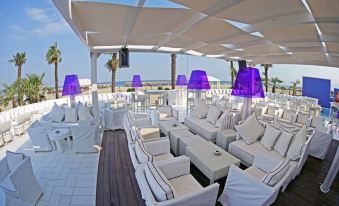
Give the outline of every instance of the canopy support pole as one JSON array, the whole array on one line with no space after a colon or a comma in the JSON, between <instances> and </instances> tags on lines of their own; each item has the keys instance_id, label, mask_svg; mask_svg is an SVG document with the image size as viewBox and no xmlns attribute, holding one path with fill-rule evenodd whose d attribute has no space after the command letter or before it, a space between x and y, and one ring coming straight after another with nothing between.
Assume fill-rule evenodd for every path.
<instances>
[{"instance_id":1,"label":"canopy support pole","mask_svg":"<svg viewBox=\"0 0 339 206\"><path fill-rule=\"evenodd\" d=\"M95 52L90 52L91 66L91 88L92 102L94 110L93 111L95 116L98 117L99 117L99 108L98 99L97 82L97 59L100 55L101 54L97 55L99 54Z\"/></svg>"}]
</instances>

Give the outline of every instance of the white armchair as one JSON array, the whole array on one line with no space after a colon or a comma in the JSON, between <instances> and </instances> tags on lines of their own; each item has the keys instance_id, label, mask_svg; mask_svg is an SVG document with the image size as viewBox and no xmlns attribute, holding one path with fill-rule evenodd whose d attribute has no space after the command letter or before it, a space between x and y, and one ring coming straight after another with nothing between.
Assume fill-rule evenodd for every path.
<instances>
[{"instance_id":1,"label":"white armchair","mask_svg":"<svg viewBox=\"0 0 339 206\"><path fill-rule=\"evenodd\" d=\"M73 127L71 127L71 131L73 139L73 148L75 152L80 153L89 153L98 152L101 141L99 132L100 122L98 119L94 119L89 125L87 124L79 124L79 126Z\"/></svg>"},{"instance_id":2,"label":"white armchair","mask_svg":"<svg viewBox=\"0 0 339 206\"><path fill-rule=\"evenodd\" d=\"M216 200L218 194L219 184L215 183L207 187L203 188L195 178L190 173L190 161L188 157L184 156L181 156L170 160L154 163L148 163L143 167L136 167L136 176L143 198L145 201L146 205L151 206L155 205L160 206L192 206L190 205L199 206L215 206ZM163 178L163 182L169 186L173 196L166 200L160 199L164 194L161 190L156 190L159 186L159 182L155 182L153 178L157 178L158 177ZM157 173L152 173L152 169L157 171ZM149 175L151 173L156 176ZM157 193L153 192L157 191Z\"/></svg>"},{"instance_id":3,"label":"white armchair","mask_svg":"<svg viewBox=\"0 0 339 206\"><path fill-rule=\"evenodd\" d=\"M280 108L273 106L269 105L265 107L264 107L262 111L262 117L265 119L271 120L275 118L278 114L278 109Z\"/></svg>"},{"instance_id":4,"label":"white armchair","mask_svg":"<svg viewBox=\"0 0 339 206\"><path fill-rule=\"evenodd\" d=\"M323 130L320 130L320 128L315 130L312 136L312 140L311 140L309 148L309 155L320 159L324 159L333 138L332 135L331 135L326 132L326 129L325 126Z\"/></svg>"},{"instance_id":5,"label":"white armchair","mask_svg":"<svg viewBox=\"0 0 339 206\"><path fill-rule=\"evenodd\" d=\"M0 123L0 143L1 147L4 143L7 143L13 140L13 137L11 133L11 121L9 120L7 121L6 121L2 123Z\"/></svg>"},{"instance_id":6,"label":"white armchair","mask_svg":"<svg viewBox=\"0 0 339 206\"><path fill-rule=\"evenodd\" d=\"M130 155L134 168L135 166L136 169L137 165L144 164L147 162L154 162L171 159L175 157L170 153L170 143L168 138L158 138L160 139L142 140L138 140L134 145L130 145L129 148Z\"/></svg>"},{"instance_id":7,"label":"white armchair","mask_svg":"<svg viewBox=\"0 0 339 206\"><path fill-rule=\"evenodd\" d=\"M24 113L26 114L19 115L12 123L13 133L15 136L19 135L19 136L25 133L26 129L28 126L30 122L30 113Z\"/></svg>"},{"instance_id":8,"label":"white armchair","mask_svg":"<svg viewBox=\"0 0 339 206\"><path fill-rule=\"evenodd\" d=\"M114 130L119 129L123 129L124 127L124 120L127 113L127 109L125 108L121 108L113 110L109 109L105 109L104 115L105 127Z\"/></svg>"},{"instance_id":9,"label":"white armchair","mask_svg":"<svg viewBox=\"0 0 339 206\"><path fill-rule=\"evenodd\" d=\"M43 192L43 191L36 178L33 172L33 169L31 163L30 157L26 157L22 154L16 153L18 155L22 155L26 158L21 160L15 165L14 169L10 167L10 163L8 158L6 157L0 161L0 181L1 181L0 185L1 189L5 192L9 206L19 206L28 205L32 206L36 204Z\"/></svg>"},{"instance_id":10,"label":"white armchair","mask_svg":"<svg viewBox=\"0 0 339 206\"><path fill-rule=\"evenodd\" d=\"M40 124L38 123L40 122L36 121L31 124L31 125L27 130L27 132L31 140L31 142L33 146L34 151L38 152L45 151L52 151L53 149L51 142L49 139L48 134L47 136L46 128Z\"/></svg>"}]
</instances>

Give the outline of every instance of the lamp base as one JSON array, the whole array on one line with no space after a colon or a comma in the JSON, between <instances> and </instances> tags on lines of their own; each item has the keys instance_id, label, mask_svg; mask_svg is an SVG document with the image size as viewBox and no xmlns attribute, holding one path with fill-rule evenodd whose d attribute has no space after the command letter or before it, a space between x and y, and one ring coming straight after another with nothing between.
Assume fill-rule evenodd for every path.
<instances>
[{"instance_id":1,"label":"lamp base","mask_svg":"<svg viewBox=\"0 0 339 206\"><path fill-rule=\"evenodd\" d=\"M75 108L76 106L75 99L75 95L70 95L70 106L71 108Z\"/></svg>"},{"instance_id":2,"label":"lamp base","mask_svg":"<svg viewBox=\"0 0 339 206\"><path fill-rule=\"evenodd\" d=\"M244 98L243 103L242 111L242 115L241 117L243 121L248 118L251 114L251 110L252 98Z\"/></svg>"}]
</instances>

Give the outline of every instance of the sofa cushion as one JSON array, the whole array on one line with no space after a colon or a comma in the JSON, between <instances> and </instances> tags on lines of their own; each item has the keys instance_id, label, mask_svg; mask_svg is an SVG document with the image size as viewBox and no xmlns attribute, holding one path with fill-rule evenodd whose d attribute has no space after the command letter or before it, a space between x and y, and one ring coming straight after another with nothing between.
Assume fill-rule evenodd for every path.
<instances>
[{"instance_id":1,"label":"sofa cushion","mask_svg":"<svg viewBox=\"0 0 339 206\"><path fill-rule=\"evenodd\" d=\"M84 120L91 119L92 117L92 116L88 107L87 104L83 105L82 107L78 108L77 112L79 120Z\"/></svg>"},{"instance_id":2,"label":"sofa cushion","mask_svg":"<svg viewBox=\"0 0 339 206\"><path fill-rule=\"evenodd\" d=\"M25 154L21 153L17 153L9 151L6 151L6 156L8 168L10 172L14 171L19 165L26 157Z\"/></svg>"},{"instance_id":3,"label":"sofa cushion","mask_svg":"<svg viewBox=\"0 0 339 206\"><path fill-rule=\"evenodd\" d=\"M276 150L281 156L285 156L288 149L290 143L294 134L288 132L283 129L281 129L282 131L274 145L274 150Z\"/></svg>"},{"instance_id":4,"label":"sofa cushion","mask_svg":"<svg viewBox=\"0 0 339 206\"><path fill-rule=\"evenodd\" d=\"M311 121L311 122L310 126L314 128L320 128L318 127L324 126L324 119L321 117L313 117Z\"/></svg>"},{"instance_id":5,"label":"sofa cushion","mask_svg":"<svg viewBox=\"0 0 339 206\"><path fill-rule=\"evenodd\" d=\"M171 185L169 181L167 179L162 173L153 163L149 162L145 165L145 173L146 179L156 200L159 202L174 199L175 195Z\"/></svg>"},{"instance_id":6,"label":"sofa cushion","mask_svg":"<svg viewBox=\"0 0 339 206\"><path fill-rule=\"evenodd\" d=\"M240 159L242 162L248 166L253 165L254 160L255 156L258 151L261 151L276 158L280 160L284 158L277 152L273 150L269 151L262 145L258 142L256 142L250 145L246 144L244 140L238 140L233 142L229 145L229 147L228 152Z\"/></svg>"},{"instance_id":7,"label":"sofa cushion","mask_svg":"<svg viewBox=\"0 0 339 206\"><path fill-rule=\"evenodd\" d=\"M288 121L289 122L291 122L293 117L294 112L286 110L284 110L282 115L281 118Z\"/></svg>"},{"instance_id":8,"label":"sofa cushion","mask_svg":"<svg viewBox=\"0 0 339 206\"><path fill-rule=\"evenodd\" d=\"M205 119L200 119L196 117L187 117L189 118L185 118L185 125L190 128L193 132L199 135L205 139L209 141L211 141L215 142L216 136L216 134L219 129L214 125L209 122Z\"/></svg>"},{"instance_id":9,"label":"sofa cushion","mask_svg":"<svg viewBox=\"0 0 339 206\"><path fill-rule=\"evenodd\" d=\"M194 112L196 115L196 117L201 118L199 119L206 118L208 113L209 109L208 105L204 102L200 102L199 104L194 107Z\"/></svg>"},{"instance_id":10,"label":"sofa cushion","mask_svg":"<svg viewBox=\"0 0 339 206\"><path fill-rule=\"evenodd\" d=\"M165 117L170 116L172 116L172 107L170 106L163 106L159 105L156 107L157 111L161 112L159 113L163 115L163 116L166 115Z\"/></svg>"},{"instance_id":11,"label":"sofa cushion","mask_svg":"<svg viewBox=\"0 0 339 206\"><path fill-rule=\"evenodd\" d=\"M151 162L153 159L151 154L149 153L141 140L137 140L139 141L136 141L135 147L135 151L138 162L141 164L148 162Z\"/></svg>"},{"instance_id":12,"label":"sofa cushion","mask_svg":"<svg viewBox=\"0 0 339 206\"><path fill-rule=\"evenodd\" d=\"M174 158L174 156L170 153L166 153L164 154L153 156L153 162L156 162L164 160L168 160Z\"/></svg>"},{"instance_id":13,"label":"sofa cushion","mask_svg":"<svg viewBox=\"0 0 339 206\"><path fill-rule=\"evenodd\" d=\"M298 123L302 125L305 125L307 122L309 117L308 114L303 113L299 112L301 113L298 113L296 121L296 123Z\"/></svg>"},{"instance_id":14,"label":"sofa cushion","mask_svg":"<svg viewBox=\"0 0 339 206\"><path fill-rule=\"evenodd\" d=\"M301 128L295 136L294 134L294 136L287 152L286 157L292 160L296 160L300 158L301 154L302 147L303 147L306 142L306 128L304 127Z\"/></svg>"},{"instance_id":15,"label":"sofa cushion","mask_svg":"<svg viewBox=\"0 0 339 206\"><path fill-rule=\"evenodd\" d=\"M207 116L207 121L208 121L213 124L215 125L217 121L222 113L222 111L218 108L214 106L210 106L209 109Z\"/></svg>"},{"instance_id":16,"label":"sofa cushion","mask_svg":"<svg viewBox=\"0 0 339 206\"><path fill-rule=\"evenodd\" d=\"M77 122L78 118L76 108L66 108L68 107L64 108L65 110L65 118L64 122L67 122L72 123Z\"/></svg>"},{"instance_id":17,"label":"sofa cushion","mask_svg":"<svg viewBox=\"0 0 339 206\"><path fill-rule=\"evenodd\" d=\"M260 180L267 174L264 171L256 167L252 166L250 167L249 167L244 171L248 174L252 176L258 180Z\"/></svg>"},{"instance_id":18,"label":"sofa cushion","mask_svg":"<svg viewBox=\"0 0 339 206\"><path fill-rule=\"evenodd\" d=\"M272 148L274 144L281 132L282 131L272 126L270 125L272 124L267 124L264 135L261 140L260 142L263 146L269 150L272 150Z\"/></svg>"},{"instance_id":19,"label":"sofa cushion","mask_svg":"<svg viewBox=\"0 0 339 206\"><path fill-rule=\"evenodd\" d=\"M235 128L237 131L247 144L251 144L257 141L258 138L262 136L265 130L263 126L257 121L255 114L253 114L247 118L243 123L239 125L235 125Z\"/></svg>"},{"instance_id":20,"label":"sofa cushion","mask_svg":"<svg viewBox=\"0 0 339 206\"><path fill-rule=\"evenodd\" d=\"M188 174L189 175L185 175L174 178L169 180L169 181L173 188L175 192L176 196L176 198L189 194L192 194L202 190L203 188L199 183L192 175Z\"/></svg>"},{"instance_id":21,"label":"sofa cushion","mask_svg":"<svg viewBox=\"0 0 339 206\"><path fill-rule=\"evenodd\" d=\"M61 107L56 104L55 103L50 113L49 114L49 118L51 121L58 122L62 122L62 119L63 121L65 115L65 111L63 107Z\"/></svg>"},{"instance_id":22,"label":"sofa cushion","mask_svg":"<svg viewBox=\"0 0 339 206\"><path fill-rule=\"evenodd\" d=\"M274 116L275 114L276 107L274 107L269 105L268 107L267 105L267 113L265 113L271 116Z\"/></svg>"},{"instance_id":23,"label":"sofa cushion","mask_svg":"<svg viewBox=\"0 0 339 206\"><path fill-rule=\"evenodd\" d=\"M289 162L291 161L288 159L286 159L282 161L273 168L272 169L270 172L265 175L262 179L263 182L268 185L273 186L277 183L282 179L289 169L290 165Z\"/></svg>"},{"instance_id":24,"label":"sofa cushion","mask_svg":"<svg viewBox=\"0 0 339 206\"><path fill-rule=\"evenodd\" d=\"M275 155L270 155L270 154L263 151L257 151L254 159L253 166L258 168L266 173L270 172L281 160L281 159L274 156Z\"/></svg>"}]
</instances>

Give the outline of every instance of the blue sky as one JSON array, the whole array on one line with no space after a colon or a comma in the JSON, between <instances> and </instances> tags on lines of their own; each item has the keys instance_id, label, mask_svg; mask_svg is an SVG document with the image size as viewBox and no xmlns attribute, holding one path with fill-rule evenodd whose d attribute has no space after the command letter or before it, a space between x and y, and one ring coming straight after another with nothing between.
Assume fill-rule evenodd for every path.
<instances>
[{"instance_id":1,"label":"blue sky","mask_svg":"<svg viewBox=\"0 0 339 206\"><path fill-rule=\"evenodd\" d=\"M45 84L49 85L53 85L54 77L54 66L46 64L45 55L50 45L57 42L62 54L63 61L59 67L59 78L61 85L65 75L72 73L78 74L80 78L90 78L90 67L89 52L64 21L50 0L12 0L2 2L0 8L0 25L1 29L0 36L0 69L1 73L0 78L1 83L10 83L15 80L17 73L15 66L7 61L17 52L24 51L27 53L28 62L23 66L23 74L38 73L40 74L45 72ZM120 69L117 75L117 81L122 81L131 80L133 74L141 74L143 80L148 80L159 79L164 80L170 78L170 54L140 53L132 53L130 56L130 68ZM283 80L285 84L296 79L302 79L302 76L318 77L332 80L332 85L339 86L339 81L338 68L321 67L317 66L291 65L275 65L270 71L270 77L278 77ZM208 74L223 80L230 80L229 64L224 60L202 57L178 55L177 62L177 73L184 74L189 73L195 69L202 69L206 70ZM105 82L110 81L110 74L103 65L110 56L104 55L98 59L98 78L99 82ZM147 0L145 6L162 6L177 7L172 3L168 3L164 0ZM103 0L106 2L118 2L133 6L137 0Z\"/></svg>"}]
</instances>

